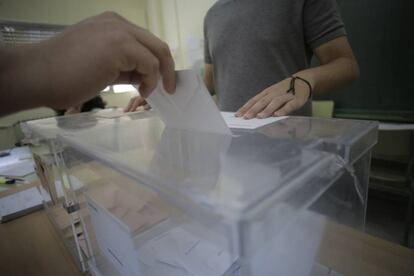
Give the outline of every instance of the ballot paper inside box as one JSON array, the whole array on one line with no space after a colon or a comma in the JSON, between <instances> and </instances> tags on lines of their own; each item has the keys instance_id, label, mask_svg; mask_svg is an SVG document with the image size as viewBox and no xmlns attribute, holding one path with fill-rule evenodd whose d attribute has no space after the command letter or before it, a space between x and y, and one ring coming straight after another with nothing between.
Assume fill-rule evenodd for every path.
<instances>
[{"instance_id":1,"label":"ballot paper inside box","mask_svg":"<svg viewBox=\"0 0 414 276\"><path fill-rule=\"evenodd\" d=\"M182 212L160 200L156 195L143 188L131 192L114 185L108 185L102 184L90 189L86 195L86 199L96 240L100 251L121 275L162 275L167 271L173 275L182 271L192 271L192 275L222 275L230 268L234 261L222 244L216 244L220 239L217 235L213 235L195 223L185 218Z\"/></svg>"}]
</instances>

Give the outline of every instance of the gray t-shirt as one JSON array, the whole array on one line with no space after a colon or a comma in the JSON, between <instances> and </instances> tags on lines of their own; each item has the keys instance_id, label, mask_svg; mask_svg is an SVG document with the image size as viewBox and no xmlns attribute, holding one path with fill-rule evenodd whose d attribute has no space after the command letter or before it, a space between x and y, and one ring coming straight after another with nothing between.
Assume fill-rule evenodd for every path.
<instances>
[{"instance_id":1,"label":"gray t-shirt","mask_svg":"<svg viewBox=\"0 0 414 276\"><path fill-rule=\"evenodd\" d=\"M205 63L213 64L215 91L219 99L219 108L223 111L236 111L251 98L270 86L301 70L309 68L312 55L315 48L338 37L346 35L344 25L340 17L335 0L219 0L207 13L204 24L205 42ZM309 100L304 107L294 114L298 115L311 115L311 105Z\"/></svg>"}]
</instances>

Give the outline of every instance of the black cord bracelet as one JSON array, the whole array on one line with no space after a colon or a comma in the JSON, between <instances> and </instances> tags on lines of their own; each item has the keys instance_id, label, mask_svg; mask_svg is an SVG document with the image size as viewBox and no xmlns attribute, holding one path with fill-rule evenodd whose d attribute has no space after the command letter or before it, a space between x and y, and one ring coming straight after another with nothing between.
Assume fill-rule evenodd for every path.
<instances>
[{"instance_id":1,"label":"black cord bracelet","mask_svg":"<svg viewBox=\"0 0 414 276\"><path fill-rule=\"evenodd\" d=\"M291 76L290 86L286 93L292 93L294 96L296 92L295 90L295 86L296 80L300 80L304 82L308 85L309 89L309 95L308 99L310 99L312 96L313 92L312 85L311 86L310 82L303 78L296 76Z\"/></svg>"}]
</instances>

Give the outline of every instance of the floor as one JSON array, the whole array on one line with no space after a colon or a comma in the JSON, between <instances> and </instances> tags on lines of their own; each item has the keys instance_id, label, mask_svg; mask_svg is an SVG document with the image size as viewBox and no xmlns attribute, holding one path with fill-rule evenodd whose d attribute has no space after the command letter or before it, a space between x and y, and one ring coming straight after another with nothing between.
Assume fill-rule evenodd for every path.
<instances>
[{"instance_id":1,"label":"floor","mask_svg":"<svg viewBox=\"0 0 414 276\"><path fill-rule=\"evenodd\" d=\"M366 233L379 237L398 244L402 244L405 224L406 200L404 197L386 194L383 192L370 190L369 194L366 224ZM411 230L409 246L410 248L414 249L414 225L412 225ZM412 219L413 223L414 219Z\"/></svg>"}]
</instances>

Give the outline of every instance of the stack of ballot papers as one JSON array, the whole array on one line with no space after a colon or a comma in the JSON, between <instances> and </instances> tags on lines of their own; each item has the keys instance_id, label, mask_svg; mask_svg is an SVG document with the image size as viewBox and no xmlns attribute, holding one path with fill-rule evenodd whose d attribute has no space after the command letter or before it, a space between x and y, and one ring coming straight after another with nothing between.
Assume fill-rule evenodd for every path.
<instances>
[{"instance_id":1,"label":"stack of ballot papers","mask_svg":"<svg viewBox=\"0 0 414 276\"><path fill-rule=\"evenodd\" d=\"M27 147L21 147L19 148L14 148L10 150L10 155L5 157L0 158L0 175L3 176L21 178L33 173L34 173L34 161L33 161L30 149Z\"/></svg>"},{"instance_id":2,"label":"stack of ballot papers","mask_svg":"<svg viewBox=\"0 0 414 276\"><path fill-rule=\"evenodd\" d=\"M41 195L39 191L36 187L34 187L2 198L0 198L0 219L2 223L19 217L39 209L43 208L43 200Z\"/></svg>"},{"instance_id":3,"label":"stack of ballot papers","mask_svg":"<svg viewBox=\"0 0 414 276\"><path fill-rule=\"evenodd\" d=\"M250 119L245 119L241 117L236 117L234 112L221 112L221 114L224 120L229 128L240 129L248 129L253 130L279 121L288 118L287 116L279 117L272 117L261 119L256 118Z\"/></svg>"},{"instance_id":4,"label":"stack of ballot papers","mask_svg":"<svg viewBox=\"0 0 414 276\"><path fill-rule=\"evenodd\" d=\"M188 70L177 72L177 81L176 92L171 95L165 91L161 82L158 85L155 91L147 98L147 102L156 110L167 127L188 130L216 133L227 135L232 135L229 128L244 129L255 129L284 119L287 117L273 117L265 119L252 119L248 120L236 117L230 112L220 112L206 88L203 81L199 75L192 71Z\"/></svg>"},{"instance_id":5,"label":"stack of ballot papers","mask_svg":"<svg viewBox=\"0 0 414 276\"><path fill-rule=\"evenodd\" d=\"M232 267L237 258L232 258L223 246L218 245L204 239L201 239L185 229L180 227L176 227L149 241L137 250L138 259L143 263L151 268L155 271L160 270L162 266L170 268L169 275L217 276L225 275Z\"/></svg>"},{"instance_id":6,"label":"stack of ballot papers","mask_svg":"<svg viewBox=\"0 0 414 276\"><path fill-rule=\"evenodd\" d=\"M30 174L34 173L34 162L31 160L22 160L24 161L19 161L15 163L0 167L0 175L3 176L12 177L10 178L16 177L20 177L18 178L24 177Z\"/></svg>"},{"instance_id":7,"label":"stack of ballot papers","mask_svg":"<svg viewBox=\"0 0 414 276\"><path fill-rule=\"evenodd\" d=\"M192 232L185 230L192 227L181 227L174 223L175 219L171 219L170 208L158 197L152 192L140 188L138 195L113 185L104 185L88 190L86 198L96 239L103 256L123 275L139 275L144 271L144 275L167 275L176 276L183 275L208 276L223 275L230 270L235 262L223 245L217 244L197 236Z\"/></svg>"}]
</instances>

